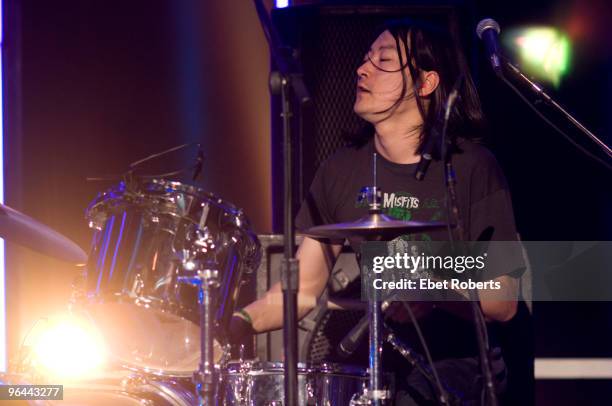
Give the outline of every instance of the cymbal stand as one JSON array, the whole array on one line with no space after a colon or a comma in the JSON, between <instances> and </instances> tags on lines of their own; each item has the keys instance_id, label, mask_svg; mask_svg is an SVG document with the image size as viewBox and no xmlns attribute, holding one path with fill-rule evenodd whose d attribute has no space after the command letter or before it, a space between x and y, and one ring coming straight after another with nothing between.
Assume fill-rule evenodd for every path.
<instances>
[{"instance_id":1,"label":"cymbal stand","mask_svg":"<svg viewBox=\"0 0 612 406\"><path fill-rule=\"evenodd\" d=\"M383 325L380 293L374 288L368 306L368 313L370 329L369 334L369 385L368 392L369 404L373 406L382 406L389 400L390 396L389 392L384 389L382 379L382 331ZM369 214L378 214L382 213L381 204L381 191L377 186L377 154L373 153L373 174L374 186L367 189L366 196L369 207ZM379 240L381 236L370 236L368 240Z\"/></svg>"},{"instance_id":2,"label":"cymbal stand","mask_svg":"<svg viewBox=\"0 0 612 406\"><path fill-rule=\"evenodd\" d=\"M294 172L292 161L294 146L293 134L291 130L294 113L310 103L311 99L303 79L302 70L296 53L284 44L272 21L264 4L263 0L254 0L255 8L270 49L271 57L275 70L271 72L269 80L271 94L281 96L283 128L283 147L284 157L283 161L284 183L284 257L281 270L281 287L283 295L283 327L284 363L285 372L284 381L284 406L297 406L298 402L298 354L297 343L298 339L297 326L298 317L297 304L297 297L299 277L299 266L298 261L295 257L295 228L293 218ZM300 119L297 125L303 125Z\"/></svg>"}]
</instances>

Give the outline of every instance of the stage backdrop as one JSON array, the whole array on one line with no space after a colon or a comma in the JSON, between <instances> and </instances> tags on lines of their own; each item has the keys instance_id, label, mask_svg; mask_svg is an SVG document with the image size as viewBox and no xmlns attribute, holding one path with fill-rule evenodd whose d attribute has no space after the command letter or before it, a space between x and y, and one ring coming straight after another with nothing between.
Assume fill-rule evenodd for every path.
<instances>
[{"instance_id":1,"label":"stage backdrop","mask_svg":"<svg viewBox=\"0 0 612 406\"><path fill-rule=\"evenodd\" d=\"M114 176L125 171L130 162L179 144L197 142L202 144L205 160L199 185L245 209L257 232L269 232L271 228L270 147L268 79L268 50L252 2L246 1L228 3L222 0L201 2L149 1L89 1L70 0L61 2L19 1L21 27L8 37L21 53L21 60L13 62L21 77L14 79L13 88L20 86L21 120L7 136L7 203L73 239L88 252L91 236L83 214L88 203L116 181L87 182L87 176ZM12 355L28 330L38 318L63 309L67 303L75 268L10 244L7 281L10 350ZM150 171L164 171L191 164L193 149L153 165ZM20 117L16 114L10 118L13 123Z\"/></svg>"}]
</instances>

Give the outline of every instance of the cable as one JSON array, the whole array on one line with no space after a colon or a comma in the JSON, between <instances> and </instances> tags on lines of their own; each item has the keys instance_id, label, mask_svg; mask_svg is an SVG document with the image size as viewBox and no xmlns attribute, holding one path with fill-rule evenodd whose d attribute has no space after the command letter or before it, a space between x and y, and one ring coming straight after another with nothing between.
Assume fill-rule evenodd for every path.
<instances>
[{"instance_id":1,"label":"cable","mask_svg":"<svg viewBox=\"0 0 612 406\"><path fill-rule=\"evenodd\" d=\"M198 143L186 143L168 149L161 152L152 154L142 159L136 161L130 164L128 168L132 169L148 161L181 149L191 146L196 145L199 147L201 145Z\"/></svg>"},{"instance_id":2,"label":"cable","mask_svg":"<svg viewBox=\"0 0 612 406\"><path fill-rule=\"evenodd\" d=\"M451 245L451 248L454 252L454 240L452 232L451 221L451 210L449 200L448 187L444 187L446 214L447 219L446 224L447 231L448 233L449 241ZM443 126L442 138L441 151L441 157L446 157L446 147L447 149L446 141L447 119ZM443 167L443 173L445 183L446 181L445 170Z\"/></svg>"},{"instance_id":3,"label":"cable","mask_svg":"<svg viewBox=\"0 0 612 406\"><path fill-rule=\"evenodd\" d=\"M423 335L417 320L412 310L409 305L405 302L401 302L407 311L410 317L416 331L420 342L422 346L429 365L432 373L435 379L436 384L441 400L441 404L447 404L448 399L448 395L446 391L442 385L438 374L425 339Z\"/></svg>"},{"instance_id":4,"label":"cable","mask_svg":"<svg viewBox=\"0 0 612 406\"><path fill-rule=\"evenodd\" d=\"M144 158L129 164L129 170L119 175L108 175L97 177L87 177L85 181L93 181L97 182L104 181L115 181L125 179L131 179L137 167L144 163L176 151L192 146L198 146L198 151L196 157L196 164L180 169L174 171L151 175L137 175L137 178L144 179L164 178L178 175L189 171L193 171L192 180L195 181L201 172L204 159L202 148L200 143L186 143L165 150L161 152L152 154Z\"/></svg>"},{"instance_id":5,"label":"cable","mask_svg":"<svg viewBox=\"0 0 612 406\"><path fill-rule=\"evenodd\" d=\"M503 82L507 84L539 117L559 133L569 142L575 147L592 159L598 162L608 169L608 170L612 170L612 166L577 143L566 133L553 123L542 113L534 106L532 102L525 97L516 87L516 86L503 76L501 76Z\"/></svg>"}]
</instances>

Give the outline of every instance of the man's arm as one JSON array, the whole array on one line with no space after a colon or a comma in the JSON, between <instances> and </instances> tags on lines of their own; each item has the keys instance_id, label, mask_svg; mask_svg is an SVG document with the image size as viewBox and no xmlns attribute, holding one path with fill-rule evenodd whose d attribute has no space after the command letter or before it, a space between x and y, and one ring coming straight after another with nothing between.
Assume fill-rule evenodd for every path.
<instances>
[{"instance_id":1,"label":"man's arm","mask_svg":"<svg viewBox=\"0 0 612 406\"><path fill-rule=\"evenodd\" d=\"M501 287L499 290L480 289L478 292L481 308L486 320L491 321L505 322L513 318L517 311L519 280L511 276L503 275L492 280L500 283ZM386 310L385 316L397 322L403 323L410 322L410 318L404 306L409 305L417 319L426 316L435 307L439 308L466 320L473 320L472 309L468 301L464 300L467 296L467 292L463 291L462 295L457 294L457 301L418 302L406 303L396 302Z\"/></svg>"},{"instance_id":2,"label":"man's arm","mask_svg":"<svg viewBox=\"0 0 612 406\"><path fill-rule=\"evenodd\" d=\"M508 275L503 275L493 280L500 282L501 286L500 290L484 290L482 289L478 291L482 310L485 317L490 320L503 322L512 319L517 312L518 300L519 279Z\"/></svg>"},{"instance_id":3,"label":"man's arm","mask_svg":"<svg viewBox=\"0 0 612 406\"><path fill-rule=\"evenodd\" d=\"M299 261L299 283L298 294L300 298L312 299L317 298L322 294L327 283L329 272L335 260L341 251L342 245L326 244L311 238L305 237L298 250L296 257ZM253 329L257 332L262 332L281 328L283 323L282 292L280 283L275 283L264 297L252 303L243 309L250 315ZM312 300L298 300L298 319L304 317L313 306L300 305L301 302L308 302Z\"/></svg>"}]
</instances>

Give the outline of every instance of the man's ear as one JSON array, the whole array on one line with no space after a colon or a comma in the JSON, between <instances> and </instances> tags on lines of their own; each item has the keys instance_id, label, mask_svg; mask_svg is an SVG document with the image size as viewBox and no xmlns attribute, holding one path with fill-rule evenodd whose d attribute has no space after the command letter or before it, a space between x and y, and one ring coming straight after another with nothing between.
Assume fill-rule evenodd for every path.
<instances>
[{"instance_id":1,"label":"man's ear","mask_svg":"<svg viewBox=\"0 0 612 406\"><path fill-rule=\"evenodd\" d=\"M418 92L419 96L426 97L433 93L437 88L439 84L440 79L438 73L435 71L423 71L421 74L421 86Z\"/></svg>"}]
</instances>

